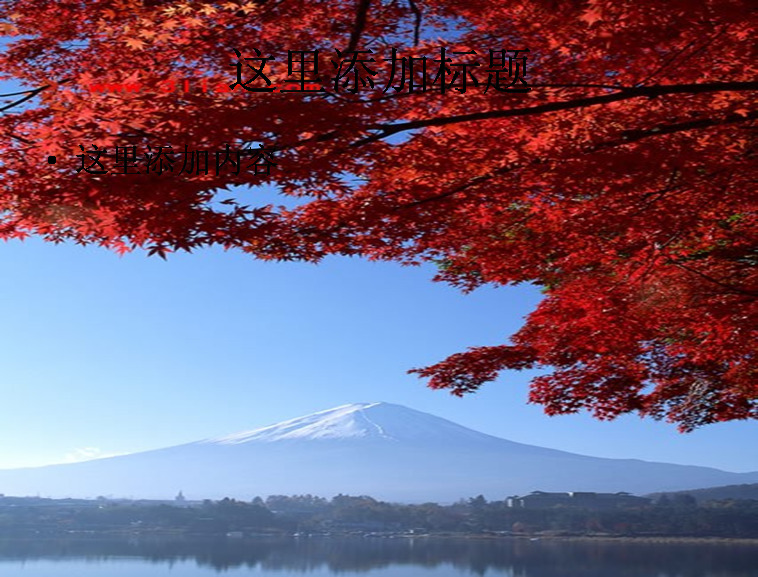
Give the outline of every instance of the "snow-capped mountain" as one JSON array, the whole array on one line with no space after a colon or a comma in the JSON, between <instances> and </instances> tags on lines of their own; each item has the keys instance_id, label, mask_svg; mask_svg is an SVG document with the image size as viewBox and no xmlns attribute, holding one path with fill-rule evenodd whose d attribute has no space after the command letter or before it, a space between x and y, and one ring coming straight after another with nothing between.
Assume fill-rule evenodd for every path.
<instances>
[{"instance_id":1,"label":"snow-capped mountain","mask_svg":"<svg viewBox=\"0 0 758 577\"><path fill-rule=\"evenodd\" d=\"M202 442L221 444L238 444L256 441L264 441L269 442L287 440L366 439L376 440L417 442L422 440L438 442L448 440L476 439L482 441L496 438L464 427L447 420L401 406L382 402L348 404L279 423L274 425L207 440Z\"/></svg>"},{"instance_id":2,"label":"snow-capped mountain","mask_svg":"<svg viewBox=\"0 0 758 577\"><path fill-rule=\"evenodd\" d=\"M538 490L648 493L733 484L758 482L758 473L731 473L710 468L620 459L597 458L512 442L471 430L444 419L398 405L383 402L346 405L261 428L168 448L73 464L0 471L0 492L9 495L37 495L57 497L94 497L99 495L140 498L172 498L180 490L191 499L233 497L245 499L276 494L311 494L330 497L340 493L370 495L384 500L410 502L447 502L481 494L491 500Z\"/></svg>"}]
</instances>

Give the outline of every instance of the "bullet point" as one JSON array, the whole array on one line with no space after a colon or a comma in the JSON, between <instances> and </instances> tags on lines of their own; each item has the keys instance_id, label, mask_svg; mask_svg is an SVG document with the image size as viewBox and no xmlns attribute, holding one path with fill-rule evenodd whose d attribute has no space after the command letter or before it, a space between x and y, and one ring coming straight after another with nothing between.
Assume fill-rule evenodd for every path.
<instances>
[{"instance_id":1,"label":"bullet point","mask_svg":"<svg viewBox=\"0 0 758 577\"><path fill-rule=\"evenodd\" d=\"M56 162L56 157L54 156L49 156L48 159L48 163L51 164L55 164Z\"/></svg>"}]
</instances>

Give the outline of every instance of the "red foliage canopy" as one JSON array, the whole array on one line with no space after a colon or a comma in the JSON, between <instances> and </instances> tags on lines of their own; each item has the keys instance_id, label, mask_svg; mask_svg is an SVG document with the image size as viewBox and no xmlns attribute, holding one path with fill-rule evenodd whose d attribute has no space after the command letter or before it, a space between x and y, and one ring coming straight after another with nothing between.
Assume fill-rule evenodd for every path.
<instances>
[{"instance_id":1,"label":"red foliage canopy","mask_svg":"<svg viewBox=\"0 0 758 577\"><path fill-rule=\"evenodd\" d=\"M534 283L544 288L545 298L507 345L473 348L417 372L433 386L462 395L508 369L552 367L552 372L533 379L530 398L552 414L589 409L602 419L633 411L678 423L683 431L709 422L758 417L756 194L754 21L747 0L590 0L493 2L489 0L283 1L0 0L0 32L14 37L0 59L0 72L30 86L1 116L0 235L7 238L36 234L54 241L69 239L125 251L140 247L159 254L213 244L236 247L263 259L318 259L327 254L349 254L409 263L436 262L439 279L469 290L484 284ZM160 146L214 150L258 142L275 149L277 165L268 178L248 172L94 175L72 170L81 147ZM477 87L425 91L367 89L351 71L336 87L330 80L356 49L373 51L372 69L387 71L390 55L440 58L440 46L448 49L450 78L474 52L484 58ZM153 88L171 81L234 82L235 48L246 58L272 56L265 69L275 84L290 81L287 52L318 50L323 92L308 95L241 91L175 93ZM485 89L488 51L528 49L528 94ZM276 184L290 207L256 206L256 188L229 186ZM86 88L96 82L141 83L141 91L97 94ZM46 155L67 156L68 164L44 165Z\"/></svg>"}]
</instances>

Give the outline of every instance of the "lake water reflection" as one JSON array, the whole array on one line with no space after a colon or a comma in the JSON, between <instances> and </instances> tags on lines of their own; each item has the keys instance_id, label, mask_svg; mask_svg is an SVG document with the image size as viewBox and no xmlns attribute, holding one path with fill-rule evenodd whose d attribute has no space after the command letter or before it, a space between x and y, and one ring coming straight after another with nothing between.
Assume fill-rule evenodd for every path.
<instances>
[{"instance_id":1,"label":"lake water reflection","mask_svg":"<svg viewBox=\"0 0 758 577\"><path fill-rule=\"evenodd\" d=\"M665 544L629 542L504 539L493 540L426 538L318 538L260 539L207 539L203 540L153 539L112 540L96 539L0 539L0 575L7 577L150 577L166 576L209 577L220 573L230 577L245 575L271 575L275 577L315 576L420 577L495 576L506 577L756 577L758 573L758 546L718 543L673 543Z\"/></svg>"}]
</instances>

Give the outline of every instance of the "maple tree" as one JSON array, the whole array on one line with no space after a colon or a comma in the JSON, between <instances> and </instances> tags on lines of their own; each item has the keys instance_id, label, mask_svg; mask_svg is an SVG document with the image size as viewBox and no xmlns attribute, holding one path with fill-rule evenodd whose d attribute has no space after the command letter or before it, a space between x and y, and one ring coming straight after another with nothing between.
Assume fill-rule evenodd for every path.
<instances>
[{"instance_id":1,"label":"maple tree","mask_svg":"<svg viewBox=\"0 0 758 577\"><path fill-rule=\"evenodd\" d=\"M600 419L635 412L676 422L683 431L711 422L758 417L756 195L754 22L746 0L609 1L601 0L495 2L479 0L226 1L0 0L0 31L12 39L0 57L0 75L21 80L28 89L7 97L0 123L0 237L39 235L49 240L99 244L121 252L141 248L160 255L210 245L237 248L263 259L316 261L331 253L411 263L435 262L440 270L436 278L468 291L484 284L535 283L545 297L507 344L471 348L416 372L432 386L466 394L508 369L551 368L532 380L530 399L552 414L590 410ZM461 60L471 51L528 49L528 94L494 90L344 90L329 84L318 94L174 92L156 90L94 94L85 87L102 80L151 86L177 78L233 83L235 56L276 55L267 65L269 79L287 81L287 52L319 50L320 71L333 71L354 50L371 50L380 69L393 48L406 57L438 53L441 45ZM93 144L109 148L124 145L174 144L213 149L261 142L276 149L276 169L267 176L248 173L91 175L43 162L47 155L71 159ZM255 203L257 185L276 185L287 206Z\"/></svg>"}]
</instances>

